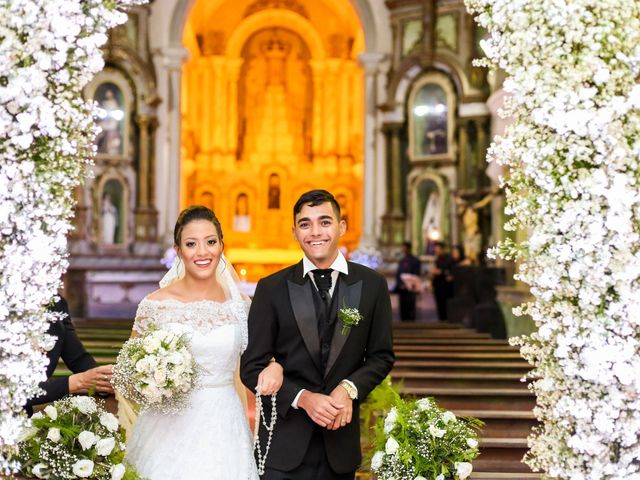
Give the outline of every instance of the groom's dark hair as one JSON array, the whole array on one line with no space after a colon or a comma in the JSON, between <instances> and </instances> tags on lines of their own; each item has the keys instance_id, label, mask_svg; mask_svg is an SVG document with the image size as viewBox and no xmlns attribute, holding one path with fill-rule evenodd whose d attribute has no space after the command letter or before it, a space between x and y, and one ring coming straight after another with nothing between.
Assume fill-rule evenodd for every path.
<instances>
[{"instance_id":1,"label":"groom's dark hair","mask_svg":"<svg viewBox=\"0 0 640 480\"><path fill-rule=\"evenodd\" d=\"M303 193L299 198L293 208L293 217L294 223L297 215L305 205L313 207L329 202L331 205L339 221L341 218L340 207L337 201L331 193L326 190L316 189Z\"/></svg>"}]
</instances>

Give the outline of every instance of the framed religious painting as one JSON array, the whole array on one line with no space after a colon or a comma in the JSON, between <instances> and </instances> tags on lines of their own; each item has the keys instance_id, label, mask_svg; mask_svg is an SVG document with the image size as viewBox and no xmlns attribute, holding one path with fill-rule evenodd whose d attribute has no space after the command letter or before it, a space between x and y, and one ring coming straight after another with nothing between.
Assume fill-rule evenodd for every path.
<instances>
[{"instance_id":1,"label":"framed religious painting","mask_svg":"<svg viewBox=\"0 0 640 480\"><path fill-rule=\"evenodd\" d=\"M131 147L129 139L133 96L126 80L119 72L108 70L99 73L96 77L86 88L85 93L86 97L95 101L96 105L96 123L101 130L96 137L95 141L98 158L124 158L130 155Z\"/></svg>"},{"instance_id":2,"label":"framed religious painting","mask_svg":"<svg viewBox=\"0 0 640 480\"><path fill-rule=\"evenodd\" d=\"M412 161L431 160L454 160L454 114L456 102L456 96L449 80L444 74L436 73L430 73L418 79L411 91L408 103L409 135L409 155Z\"/></svg>"}]
</instances>

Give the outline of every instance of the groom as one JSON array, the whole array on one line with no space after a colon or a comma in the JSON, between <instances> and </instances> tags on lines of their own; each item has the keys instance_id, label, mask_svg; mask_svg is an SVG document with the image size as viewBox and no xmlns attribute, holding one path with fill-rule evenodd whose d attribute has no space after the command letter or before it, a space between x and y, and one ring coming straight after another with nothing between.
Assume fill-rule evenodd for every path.
<instances>
[{"instance_id":1,"label":"groom","mask_svg":"<svg viewBox=\"0 0 640 480\"><path fill-rule=\"evenodd\" d=\"M361 460L359 418L359 405L376 385L382 381L392 368L393 361L390 299L385 279L373 270L347 261L337 247L339 239L346 231L346 224L341 218L339 205L331 193L324 190L315 190L302 194L293 208L293 234L305 254L302 261L259 281L249 314L249 343L241 361L241 376L245 385L254 390L260 372L272 357L284 367L284 382L277 396L278 415L263 478L267 480L352 480ZM337 313L345 308L355 308L362 316L357 325L345 326ZM349 328L343 335L343 327Z\"/></svg>"}]
</instances>

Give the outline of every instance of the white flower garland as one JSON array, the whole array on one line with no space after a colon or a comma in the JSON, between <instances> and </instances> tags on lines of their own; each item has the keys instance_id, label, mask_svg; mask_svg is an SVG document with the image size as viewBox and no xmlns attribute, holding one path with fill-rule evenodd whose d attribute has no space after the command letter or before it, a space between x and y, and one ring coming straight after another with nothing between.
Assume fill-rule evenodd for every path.
<instances>
[{"instance_id":1,"label":"white flower garland","mask_svg":"<svg viewBox=\"0 0 640 480\"><path fill-rule=\"evenodd\" d=\"M0 364L0 476L16 469L8 460L9 450L16 445L19 434L25 423L22 409L27 400L40 392L36 385L43 380L47 361L42 349L46 344L45 333L55 316L45 312L44 307L57 293L61 274L67 269L66 236L70 230L74 192L84 174L94 151L92 143L96 130L92 116L92 106L82 99L82 87L104 66L100 48L107 40L107 30L128 18L116 8L142 2L137 0L8 0L0 3Z\"/></svg>"},{"instance_id":2,"label":"white flower garland","mask_svg":"<svg viewBox=\"0 0 640 480\"><path fill-rule=\"evenodd\" d=\"M490 147L489 158L511 168L506 182L508 227L528 230L532 235L520 246L506 241L498 250L507 258L521 257L523 261L517 278L529 284L536 300L520 309L532 316L540 331L518 341L526 358L535 366L533 388L539 402L534 412L542 424L529 439L528 465L552 478L591 480L640 478L640 277L640 86L636 83L640 70L640 2L635 0L466 0L467 6L491 35L482 45L492 64L505 70L509 76L503 87L512 97L504 112L515 117L515 124Z\"/></svg>"}]
</instances>

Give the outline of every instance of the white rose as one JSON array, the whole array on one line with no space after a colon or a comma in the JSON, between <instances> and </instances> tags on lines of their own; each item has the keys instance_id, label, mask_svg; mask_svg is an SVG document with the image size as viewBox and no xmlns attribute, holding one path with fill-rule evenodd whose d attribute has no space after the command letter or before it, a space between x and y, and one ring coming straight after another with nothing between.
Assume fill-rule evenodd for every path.
<instances>
[{"instance_id":1,"label":"white rose","mask_svg":"<svg viewBox=\"0 0 640 480\"><path fill-rule=\"evenodd\" d=\"M162 385L166 382L167 378L167 372L166 368L163 367L157 368L154 373L154 380L158 383L156 384Z\"/></svg>"},{"instance_id":2,"label":"white rose","mask_svg":"<svg viewBox=\"0 0 640 480\"><path fill-rule=\"evenodd\" d=\"M471 448L475 448L478 446L478 442L477 440L472 438L467 438L466 441L467 445Z\"/></svg>"},{"instance_id":3,"label":"white rose","mask_svg":"<svg viewBox=\"0 0 640 480\"><path fill-rule=\"evenodd\" d=\"M371 460L371 467L373 471L377 471L382 465L384 457L384 452L380 451L376 451Z\"/></svg>"},{"instance_id":4,"label":"white rose","mask_svg":"<svg viewBox=\"0 0 640 480\"><path fill-rule=\"evenodd\" d=\"M117 464L113 466L110 468L111 478L110 480L121 480L123 477L126 471L125 466L122 464Z\"/></svg>"},{"instance_id":5,"label":"white rose","mask_svg":"<svg viewBox=\"0 0 640 480\"><path fill-rule=\"evenodd\" d=\"M158 403L161 399L161 392L156 386L152 385L148 385L142 389L142 393L147 400L151 403Z\"/></svg>"},{"instance_id":6,"label":"white rose","mask_svg":"<svg viewBox=\"0 0 640 480\"><path fill-rule=\"evenodd\" d=\"M454 413L450 411L446 411L442 416L442 418L445 424L449 424L451 422L456 420L456 417Z\"/></svg>"},{"instance_id":7,"label":"white rose","mask_svg":"<svg viewBox=\"0 0 640 480\"><path fill-rule=\"evenodd\" d=\"M57 409L52 405L50 405L44 408L45 415L46 414L50 419L55 420L57 419L58 415Z\"/></svg>"},{"instance_id":8,"label":"white rose","mask_svg":"<svg viewBox=\"0 0 640 480\"><path fill-rule=\"evenodd\" d=\"M390 455L391 455L397 452L399 448L399 443L392 437L390 437L387 441L385 445L385 452Z\"/></svg>"},{"instance_id":9,"label":"white rose","mask_svg":"<svg viewBox=\"0 0 640 480\"><path fill-rule=\"evenodd\" d=\"M50 428L48 431L47 438L53 442L56 443L60 441L61 437L60 429L56 428Z\"/></svg>"},{"instance_id":10,"label":"white rose","mask_svg":"<svg viewBox=\"0 0 640 480\"><path fill-rule=\"evenodd\" d=\"M78 440L83 450L86 450L92 447L96 442L98 438L95 434L89 431L82 431L78 436Z\"/></svg>"},{"instance_id":11,"label":"white rose","mask_svg":"<svg viewBox=\"0 0 640 480\"><path fill-rule=\"evenodd\" d=\"M397 411L396 407L393 407L389 412L387 416L384 421L384 433L388 434L392 431L395 425L397 418Z\"/></svg>"},{"instance_id":12,"label":"white rose","mask_svg":"<svg viewBox=\"0 0 640 480\"><path fill-rule=\"evenodd\" d=\"M112 451L115 446L115 439L112 437L108 437L99 440L96 444L96 451L98 455L103 456L108 456Z\"/></svg>"},{"instance_id":13,"label":"white rose","mask_svg":"<svg viewBox=\"0 0 640 480\"><path fill-rule=\"evenodd\" d=\"M77 396L72 399L73 405L81 412L88 415L97 412L97 407L95 401L92 397L84 396Z\"/></svg>"},{"instance_id":14,"label":"white rose","mask_svg":"<svg viewBox=\"0 0 640 480\"><path fill-rule=\"evenodd\" d=\"M34 419L40 419L44 418L44 416L42 412L40 411L34 414L33 414L31 418Z\"/></svg>"},{"instance_id":15,"label":"white rose","mask_svg":"<svg viewBox=\"0 0 640 480\"><path fill-rule=\"evenodd\" d=\"M454 465L457 474L460 480L463 480L470 476L472 472L473 468L471 463L467 462L455 462Z\"/></svg>"},{"instance_id":16,"label":"white rose","mask_svg":"<svg viewBox=\"0 0 640 480\"><path fill-rule=\"evenodd\" d=\"M101 425L102 425L110 431L113 432L117 431L119 427L119 423L116 416L108 412L105 412L100 415L99 420Z\"/></svg>"},{"instance_id":17,"label":"white rose","mask_svg":"<svg viewBox=\"0 0 640 480\"><path fill-rule=\"evenodd\" d=\"M431 407L431 400L428 398L423 398L417 401L417 406L419 411L424 411Z\"/></svg>"},{"instance_id":18,"label":"white rose","mask_svg":"<svg viewBox=\"0 0 640 480\"><path fill-rule=\"evenodd\" d=\"M31 438L37 434L39 429L36 427L30 427L22 430L18 438L18 442L23 442L30 439Z\"/></svg>"},{"instance_id":19,"label":"white rose","mask_svg":"<svg viewBox=\"0 0 640 480\"><path fill-rule=\"evenodd\" d=\"M35 464L32 469L32 474L36 476L37 478L42 479L48 479L49 477L49 471L48 473L49 468L46 464L41 463Z\"/></svg>"},{"instance_id":20,"label":"white rose","mask_svg":"<svg viewBox=\"0 0 640 480\"><path fill-rule=\"evenodd\" d=\"M438 475L435 479L436 480L445 480L444 473L443 475L442 473Z\"/></svg>"},{"instance_id":21,"label":"white rose","mask_svg":"<svg viewBox=\"0 0 640 480\"><path fill-rule=\"evenodd\" d=\"M435 425L431 424L429 427L429 431L432 436L436 438L441 438L445 435L446 431L447 430L442 429L438 429Z\"/></svg>"},{"instance_id":22,"label":"white rose","mask_svg":"<svg viewBox=\"0 0 640 480\"><path fill-rule=\"evenodd\" d=\"M73 466L73 473L79 477L84 478L88 478L93 472L94 467L94 463L90 460L83 459L76 462Z\"/></svg>"},{"instance_id":23,"label":"white rose","mask_svg":"<svg viewBox=\"0 0 640 480\"><path fill-rule=\"evenodd\" d=\"M147 336L143 341L143 346L145 350L149 353L153 353L161 347L161 342L158 338L151 336Z\"/></svg>"},{"instance_id":24,"label":"white rose","mask_svg":"<svg viewBox=\"0 0 640 480\"><path fill-rule=\"evenodd\" d=\"M425 477L421 476L417 476L413 479L416 480L428 480Z\"/></svg>"}]
</instances>

